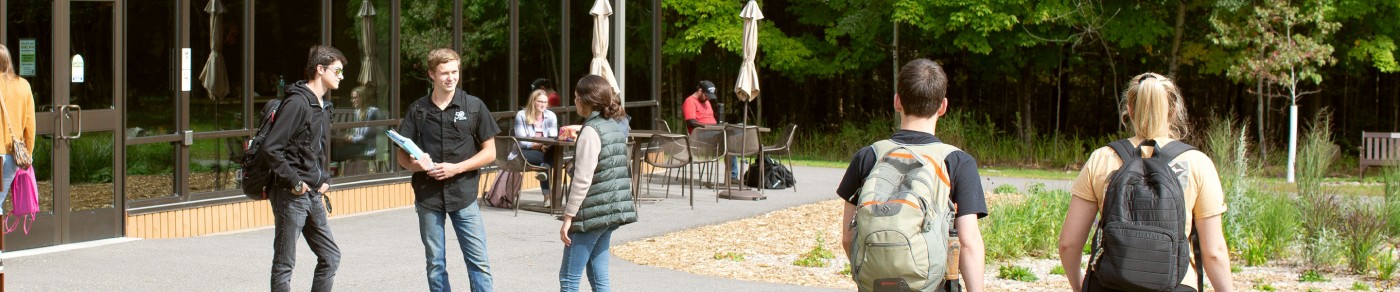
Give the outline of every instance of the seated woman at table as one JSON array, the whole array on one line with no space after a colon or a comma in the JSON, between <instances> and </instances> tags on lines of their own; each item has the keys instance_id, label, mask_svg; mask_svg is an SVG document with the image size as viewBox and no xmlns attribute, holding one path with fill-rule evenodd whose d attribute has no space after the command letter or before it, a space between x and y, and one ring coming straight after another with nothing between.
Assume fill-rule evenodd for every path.
<instances>
[{"instance_id":1,"label":"seated woman at table","mask_svg":"<svg viewBox=\"0 0 1400 292\"><path fill-rule=\"evenodd\" d=\"M540 89L532 92L529 96L529 103L521 110L517 112L513 124L513 136L518 137L533 137L537 138L556 137L559 133L557 116L551 111L547 110L549 97L545 90ZM525 141L521 141L522 154L528 163L541 166L550 164L549 157L545 155L547 145ZM540 182L543 190L548 190L548 177L543 173L539 173L536 177Z\"/></svg>"}]
</instances>

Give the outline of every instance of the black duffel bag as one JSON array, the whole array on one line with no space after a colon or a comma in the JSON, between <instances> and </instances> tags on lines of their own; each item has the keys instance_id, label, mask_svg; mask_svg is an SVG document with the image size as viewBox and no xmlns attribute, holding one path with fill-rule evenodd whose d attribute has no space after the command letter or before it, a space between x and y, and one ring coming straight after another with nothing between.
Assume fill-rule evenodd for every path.
<instances>
[{"instance_id":1,"label":"black duffel bag","mask_svg":"<svg viewBox=\"0 0 1400 292\"><path fill-rule=\"evenodd\" d=\"M782 165L776 160L771 158L765 158L763 165L763 170L759 170L760 164L755 163L750 164L749 168L744 175L744 185L755 188L759 188L760 179L759 175L761 174L766 178L762 181L764 189L783 189L791 187L795 184L795 180L791 171Z\"/></svg>"}]
</instances>

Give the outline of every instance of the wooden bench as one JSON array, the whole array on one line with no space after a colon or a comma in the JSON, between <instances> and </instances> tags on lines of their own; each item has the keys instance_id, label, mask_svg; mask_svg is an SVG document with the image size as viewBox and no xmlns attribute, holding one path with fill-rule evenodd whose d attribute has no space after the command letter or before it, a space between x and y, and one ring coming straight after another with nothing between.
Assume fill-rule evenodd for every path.
<instances>
[{"instance_id":1,"label":"wooden bench","mask_svg":"<svg viewBox=\"0 0 1400 292\"><path fill-rule=\"evenodd\" d=\"M1400 133L1376 132L1363 132L1363 138L1359 148L1360 152L1359 157L1359 178L1364 178L1365 170L1371 166L1400 166Z\"/></svg>"}]
</instances>

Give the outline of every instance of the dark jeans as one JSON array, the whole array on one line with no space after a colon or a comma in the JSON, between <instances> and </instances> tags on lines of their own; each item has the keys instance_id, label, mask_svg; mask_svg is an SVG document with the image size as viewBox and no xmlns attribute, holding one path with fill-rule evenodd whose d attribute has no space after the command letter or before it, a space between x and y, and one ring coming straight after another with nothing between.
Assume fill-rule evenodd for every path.
<instances>
[{"instance_id":1,"label":"dark jeans","mask_svg":"<svg viewBox=\"0 0 1400 292\"><path fill-rule=\"evenodd\" d=\"M333 279L340 263L341 252L334 240L328 225L326 210L322 200L324 195L311 190L300 196L284 190L273 190L269 200L275 217L274 257L271 272L271 291L289 291L292 272L296 261L296 242L298 236L302 236L318 259L313 278L311 291L331 291L333 287Z\"/></svg>"},{"instance_id":2,"label":"dark jeans","mask_svg":"<svg viewBox=\"0 0 1400 292\"><path fill-rule=\"evenodd\" d=\"M552 164L552 156L548 155L548 153L535 149L522 149L522 155L529 164L539 166L544 166ZM544 180L540 181L542 190L549 190L548 182L547 178Z\"/></svg>"}]
</instances>

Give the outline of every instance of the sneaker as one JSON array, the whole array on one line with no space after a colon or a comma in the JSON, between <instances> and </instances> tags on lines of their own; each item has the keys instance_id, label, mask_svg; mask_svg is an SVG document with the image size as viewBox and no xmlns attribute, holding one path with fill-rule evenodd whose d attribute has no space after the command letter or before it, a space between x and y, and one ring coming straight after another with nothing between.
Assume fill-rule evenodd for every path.
<instances>
[{"instance_id":1,"label":"sneaker","mask_svg":"<svg viewBox=\"0 0 1400 292\"><path fill-rule=\"evenodd\" d=\"M543 183L543 182L547 182L548 178L548 175L544 172L536 172L535 178Z\"/></svg>"}]
</instances>

